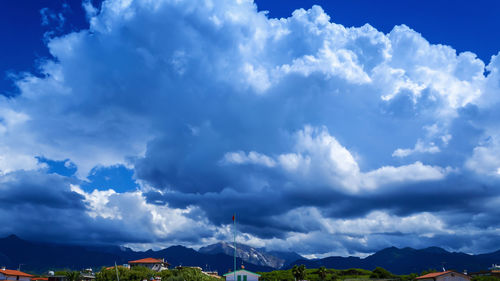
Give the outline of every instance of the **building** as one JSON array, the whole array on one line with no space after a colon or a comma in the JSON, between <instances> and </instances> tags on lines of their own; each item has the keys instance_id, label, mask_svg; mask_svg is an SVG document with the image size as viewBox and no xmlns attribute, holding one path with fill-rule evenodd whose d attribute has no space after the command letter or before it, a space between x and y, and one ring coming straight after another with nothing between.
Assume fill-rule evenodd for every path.
<instances>
[{"instance_id":1,"label":"building","mask_svg":"<svg viewBox=\"0 0 500 281\"><path fill-rule=\"evenodd\" d=\"M477 272L470 273L470 276L474 277L477 276L492 276L500 278L500 265L494 264L487 270L485 270Z\"/></svg>"},{"instance_id":2,"label":"building","mask_svg":"<svg viewBox=\"0 0 500 281\"><path fill-rule=\"evenodd\" d=\"M447 271L430 273L416 278L417 281L469 281L471 280L470 276L457 272L449 270Z\"/></svg>"},{"instance_id":3,"label":"building","mask_svg":"<svg viewBox=\"0 0 500 281\"><path fill-rule=\"evenodd\" d=\"M143 266L158 272L163 270L167 270L170 265L170 264L164 261L164 259L149 258L146 258L137 260L127 262L129 263L130 267L139 266Z\"/></svg>"},{"instance_id":4,"label":"building","mask_svg":"<svg viewBox=\"0 0 500 281\"><path fill-rule=\"evenodd\" d=\"M96 277L92 274L86 273L82 273L80 277L80 280L83 281L94 281Z\"/></svg>"},{"instance_id":5,"label":"building","mask_svg":"<svg viewBox=\"0 0 500 281\"><path fill-rule=\"evenodd\" d=\"M244 269L240 269L235 272L229 272L223 275L226 279L226 281L258 281L261 275L258 274ZM236 274L236 280L234 279Z\"/></svg>"},{"instance_id":6,"label":"building","mask_svg":"<svg viewBox=\"0 0 500 281\"><path fill-rule=\"evenodd\" d=\"M26 281L30 281L33 276L33 275L28 274L17 270L11 270L7 269L4 267L3 266L0 270L0 280L13 280Z\"/></svg>"},{"instance_id":7,"label":"building","mask_svg":"<svg viewBox=\"0 0 500 281\"><path fill-rule=\"evenodd\" d=\"M218 278L219 278L219 279L223 277L219 276L217 271L202 271L202 273L211 277Z\"/></svg>"}]
</instances>

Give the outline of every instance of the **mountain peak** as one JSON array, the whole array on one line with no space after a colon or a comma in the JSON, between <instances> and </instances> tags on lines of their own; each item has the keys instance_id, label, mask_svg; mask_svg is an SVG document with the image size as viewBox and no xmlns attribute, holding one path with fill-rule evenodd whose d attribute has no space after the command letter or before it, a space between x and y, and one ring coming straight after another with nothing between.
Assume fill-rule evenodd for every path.
<instances>
[{"instance_id":1,"label":"mountain peak","mask_svg":"<svg viewBox=\"0 0 500 281\"><path fill-rule=\"evenodd\" d=\"M445 254L449 253L449 252L442 248L436 246L432 246L432 247L425 248L420 250L420 251L429 253L440 254Z\"/></svg>"},{"instance_id":2,"label":"mountain peak","mask_svg":"<svg viewBox=\"0 0 500 281\"><path fill-rule=\"evenodd\" d=\"M11 234L9 235L3 239L11 240L15 240L19 241L22 240L22 239L18 237L18 236L14 234Z\"/></svg>"},{"instance_id":3,"label":"mountain peak","mask_svg":"<svg viewBox=\"0 0 500 281\"><path fill-rule=\"evenodd\" d=\"M302 257L294 253L276 252L268 252L262 248L254 248L250 246L244 244L236 243L236 256L240 258L246 262L252 263L257 265L266 266L277 269L283 267L287 263L294 261ZM222 253L228 255L233 255L235 250L233 243L230 243L221 241L217 243L205 246L200 248L198 252L206 254L215 254Z\"/></svg>"}]
</instances>

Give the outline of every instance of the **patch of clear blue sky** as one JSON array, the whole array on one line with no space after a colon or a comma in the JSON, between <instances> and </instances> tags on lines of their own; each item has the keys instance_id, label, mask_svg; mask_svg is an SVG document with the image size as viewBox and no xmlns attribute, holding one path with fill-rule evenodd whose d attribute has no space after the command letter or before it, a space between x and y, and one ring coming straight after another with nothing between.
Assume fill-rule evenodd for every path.
<instances>
[{"instance_id":1,"label":"patch of clear blue sky","mask_svg":"<svg viewBox=\"0 0 500 281\"><path fill-rule=\"evenodd\" d=\"M89 182L81 184L81 186L84 190L91 191L95 189L103 190L112 189L118 192L124 192L134 190L136 190L138 187L133 178L134 170L129 169L122 165L115 165L108 167L99 167L92 169L88 178Z\"/></svg>"},{"instance_id":2,"label":"patch of clear blue sky","mask_svg":"<svg viewBox=\"0 0 500 281\"><path fill-rule=\"evenodd\" d=\"M45 158L46 157L37 157L37 160L41 163L42 163L46 164L48 169L47 173L55 173L63 176L70 177L74 175L76 173L77 169L76 165L73 163L68 159L63 160L61 161L57 161Z\"/></svg>"},{"instance_id":3,"label":"patch of clear blue sky","mask_svg":"<svg viewBox=\"0 0 500 281\"><path fill-rule=\"evenodd\" d=\"M85 190L89 192L95 189L102 190L112 189L118 192L123 192L136 190L138 187L133 177L134 171L122 165L114 165L107 167L96 167L92 169L87 177L88 181L80 182L80 186ZM47 173L53 173L68 177L73 177L76 181L75 174L77 171L77 166L68 159L60 161L53 160L42 157L37 157L38 161L47 165Z\"/></svg>"},{"instance_id":4,"label":"patch of clear blue sky","mask_svg":"<svg viewBox=\"0 0 500 281\"><path fill-rule=\"evenodd\" d=\"M472 51L487 64L492 56L500 51L500 18L497 14L500 10L500 1L492 0L461 1L455 0L413 0L409 1L395 0L256 0L259 10L268 10L270 17L287 17L297 8L310 8L313 4L321 5L334 22L349 26L359 26L368 23L384 33L389 32L395 25L406 24L423 35L429 42L450 45L459 52ZM0 36L2 40L0 46L0 93L9 96L15 95L16 91L11 74L15 75L25 72L38 73L37 66L39 61L50 57L44 37L45 32L53 31L53 36L83 29L89 27L80 0L0 0ZM62 13L65 19L63 26L58 29L56 21L43 26L40 11L47 7L51 13ZM102 0L91 0L93 4L99 6Z\"/></svg>"}]
</instances>

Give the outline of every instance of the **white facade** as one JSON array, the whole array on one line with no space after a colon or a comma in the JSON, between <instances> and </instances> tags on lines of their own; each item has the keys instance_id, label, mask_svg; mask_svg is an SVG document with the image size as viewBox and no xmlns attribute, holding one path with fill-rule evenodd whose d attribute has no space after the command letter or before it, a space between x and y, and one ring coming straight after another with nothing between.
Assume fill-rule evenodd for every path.
<instances>
[{"instance_id":1,"label":"white facade","mask_svg":"<svg viewBox=\"0 0 500 281\"><path fill-rule=\"evenodd\" d=\"M158 271L168 270L168 267L164 266L164 264L162 263L137 263L131 266L143 266L148 268L154 271L160 272Z\"/></svg>"},{"instance_id":2,"label":"white facade","mask_svg":"<svg viewBox=\"0 0 500 281\"><path fill-rule=\"evenodd\" d=\"M238 270L234 273L235 272L230 272L224 275L227 281L258 281L258 279L260 276L261 275L245 270L241 269L243 270ZM236 276L236 280L235 279L235 274Z\"/></svg>"}]
</instances>

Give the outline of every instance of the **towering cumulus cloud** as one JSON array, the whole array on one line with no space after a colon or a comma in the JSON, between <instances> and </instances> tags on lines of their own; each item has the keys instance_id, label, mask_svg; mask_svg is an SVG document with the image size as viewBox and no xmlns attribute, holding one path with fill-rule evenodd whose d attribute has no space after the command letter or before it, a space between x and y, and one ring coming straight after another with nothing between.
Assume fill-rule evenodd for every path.
<instances>
[{"instance_id":1,"label":"towering cumulus cloud","mask_svg":"<svg viewBox=\"0 0 500 281\"><path fill-rule=\"evenodd\" d=\"M479 252L497 248L500 235L500 126L500 58L495 55L487 65L470 52L458 53L450 46L429 44L419 33L402 24L386 35L371 26L347 27L338 24L318 6L297 10L288 18L274 19L259 11L251 0L230 0L108 0L98 8L85 1L90 28L50 39L47 46L54 58L41 62L42 77L26 74L16 82L21 94L0 100L0 218L8 228L0 230L0 234L16 233L24 237L125 244L143 248L178 243L195 246L229 238L231 214L238 213L242 242L271 249L292 249L304 254L364 254L390 245L419 247L438 245L454 250ZM117 169L131 172L132 189L96 181L97 173ZM32 225L57 224L57 230ZM110 173L119 179L124 173Z\"/></svg>"}]
</instances>

